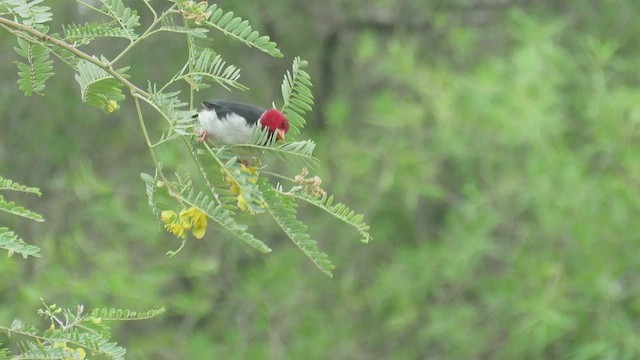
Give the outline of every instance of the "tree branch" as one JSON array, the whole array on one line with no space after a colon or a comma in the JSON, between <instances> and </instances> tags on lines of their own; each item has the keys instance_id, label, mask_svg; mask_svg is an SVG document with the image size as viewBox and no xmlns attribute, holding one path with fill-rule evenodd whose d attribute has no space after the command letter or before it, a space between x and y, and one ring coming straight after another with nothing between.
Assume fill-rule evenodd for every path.
<instances>
[{"instance_id":1,"label":"tree branch","mask_svg":"<svg viewBox=\"0 0 640 360\"><path fill-rule=\"evenodd\" d=\"M122 75L115 71L110 63L105 63L79 50L73 46L61 40L54 38L31 27L0 17L0 24L34 36L42 41L47 42L64 49L76 55L77 57L90 62L103 69L116 79L129 88L132 93L140 94L149 99L149 94L136 86L129 81Z\"/></svg>"}]
</instances>

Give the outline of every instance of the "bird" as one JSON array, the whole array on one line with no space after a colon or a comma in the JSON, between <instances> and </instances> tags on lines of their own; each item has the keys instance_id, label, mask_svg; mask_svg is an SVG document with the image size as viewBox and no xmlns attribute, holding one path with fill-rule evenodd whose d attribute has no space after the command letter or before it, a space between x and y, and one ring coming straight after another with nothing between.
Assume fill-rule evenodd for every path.
<instances>
[{"instance_id":1,"label":"bird","mask_svg":"<svg viewBox=\"0 0 640 360\"><path fill-rule=\"evenodd\" d=\"M253 128L259 124L263 129L267 128L271 135L268 140L272 140L274 135L279 141L285 141L285 136L289 129L290 125L288 120L281 112L276 109L266 109L253 105L230 101L214 99L202 103L203 108L193 117L197 117L200 127L198 140L202 142L209 141L216 145L226 145L245 144L250 141L253 130Z\"/></svg>"}]
</instances>

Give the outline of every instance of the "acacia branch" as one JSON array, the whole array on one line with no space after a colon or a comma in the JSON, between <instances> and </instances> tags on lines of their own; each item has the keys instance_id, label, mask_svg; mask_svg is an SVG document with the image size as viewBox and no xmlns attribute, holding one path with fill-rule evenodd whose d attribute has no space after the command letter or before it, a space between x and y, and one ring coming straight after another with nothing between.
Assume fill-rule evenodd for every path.
<instances>
[{"instance_id":1,"label":"acacia branch","mask_svg":"<svg viewBox=\"0 0 640 360\"><path fill-rule=\"evenodd\" d=\"M132 93L143 95L144 97L149 98L149 94L136 86L129 81L122 75L113 69L110 63L103 62L94 57L93 57L62 40L50 36L37 30L32 27L24 25L2 17L0 17L0 24L4 25L22 32L27 33L39 39L44 42L47 42L64 49L72 53L76 56L93 64L103 69L104 70L117 80L129 88Z\"/></svg>"}]
</instances>

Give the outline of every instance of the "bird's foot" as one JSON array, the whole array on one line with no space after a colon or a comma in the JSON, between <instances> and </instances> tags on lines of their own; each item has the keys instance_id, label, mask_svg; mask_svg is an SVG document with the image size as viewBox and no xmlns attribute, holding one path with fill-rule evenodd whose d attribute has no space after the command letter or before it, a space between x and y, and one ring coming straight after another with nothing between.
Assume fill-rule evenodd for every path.
<instances>
[{"instance_id":1,"label":"bird's foot","mask_svg":"<svg viewBox=\"0 0 640 360\"><path fill-rule=\"evenodd\" d=\"M197 141L201 143L206 141L208 138L208 133L206 130L202 129L203 130L199 130L198 133Z\"/></svg>"}]
</instances>

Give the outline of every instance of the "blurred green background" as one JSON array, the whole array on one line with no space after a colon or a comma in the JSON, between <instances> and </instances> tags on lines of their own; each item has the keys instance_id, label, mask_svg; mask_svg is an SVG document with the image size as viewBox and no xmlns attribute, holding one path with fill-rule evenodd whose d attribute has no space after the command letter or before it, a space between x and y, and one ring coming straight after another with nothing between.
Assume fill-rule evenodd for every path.
<instances>
[{"instance_id":1,"label":"blurred green background","mask_svg":"<svg viewBox=\"0 0 640 360\"><path fill-rule=\"evenodd\" d=\"M167 313L158 319L117 325L113 337L127 348L130 359L640 359L640 220L640 152L637 147L640 136L640 2L633 0L605 1L428 0L288 0L264 1L219 1L224 10L232 10L276 41L286 57L275 60L215 33L215 48L230 62L243 68L242 81L253 90L244 93L212 88L197 94L198 99L227 98L267 106L280 100L279 84L294 55L310 61L317 105L302 136L314 139L322 166L316 170L327 190L367 217L375 241L367 245L359 244L357 233L312 208L300 207L300 216L337 267L333 280L320 273L266 218L249 219L251 230L275 249L263 256L211 224L203 241L191 241L175 259L163 255L180 244L160 227L149 209L139 173L154 171L130 101L110 116L79 102L79 90L70 71L59 63L43 97L25 97L18 91L13 37L0 31L0 175L44 190L42 198L10 196L46 217L40 225L0 214L0 221L42 249L42 258L25 260L15 257L0 259L0 323L9 324L14 317L41 324L35 313L42 297L63 306L150 308L167 307ZM167 79L186 61L182 38L169 36L150 41L127 56L134 84ZM54 32L64 23L91 20L73 1L47 2L54 7ZM90 51L111 55L123 44L116 41L94 45ZM175 164L190 160L184 152L165 151L164 158ZM299 166L279 164L290 176L299 172ZM150 125L160 132L165 124L158 119Z\"/></svg>"}]
</instances>

